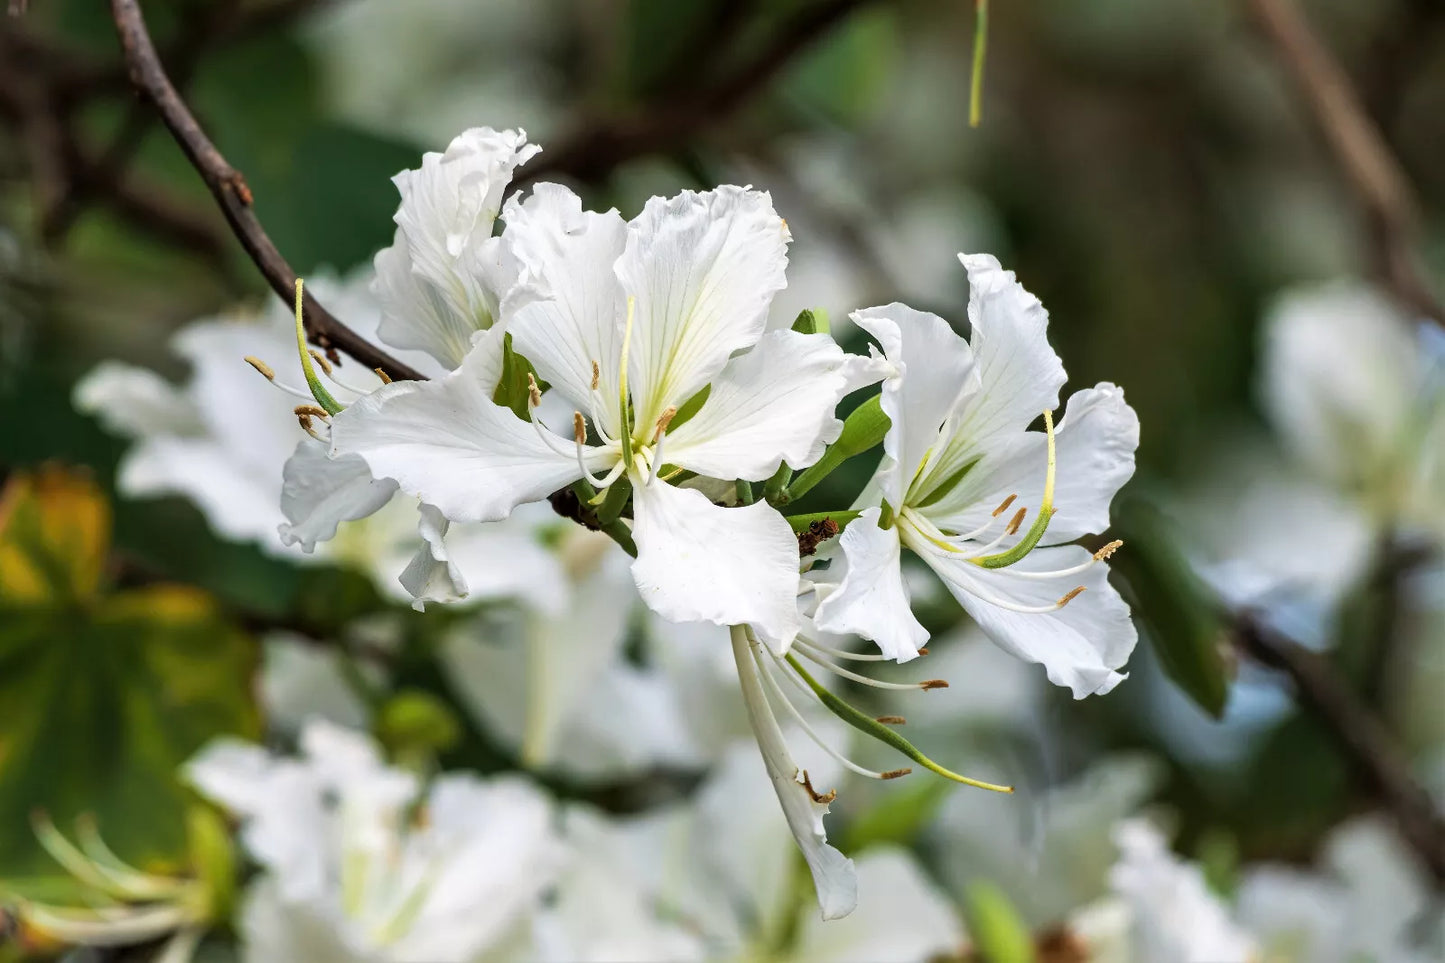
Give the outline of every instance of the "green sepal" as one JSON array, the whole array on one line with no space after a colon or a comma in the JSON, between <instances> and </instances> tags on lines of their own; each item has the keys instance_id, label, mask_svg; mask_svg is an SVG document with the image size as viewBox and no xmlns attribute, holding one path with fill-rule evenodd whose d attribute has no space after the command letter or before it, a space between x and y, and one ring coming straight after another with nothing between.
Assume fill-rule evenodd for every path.
<instances>
[{"instance_id":1,"label":"green sepal","mask_svg":"<svg viewBox=\"0 0 1445 963\"><path fill-rule=\"evenodd\" d=\"M805 309L800 312L791 326L791 330L795 332L808 335L820 333L827 334L830 329L829 318L826 310L820 309Z\"/></svg>"},{"instance_id":2,"label":"green sepal","mask_svg":"<svg viewBox=\"0 0 1445 963\"><path fill-rule=\"evenodd\" d=\"M892 422L881 408L881 395L874 395L857 407L846 419L838 440L828 447L819 461L796 476L788 489L790 499L799 499L847 459L864 452L882 442Z\"/></svg>"},{"instance_id":3,"label":"green sepal","mask_svg":"<svg viewBox=\"0 0 1445 963\"><path fill-rule=\"evenodd\" d=\"M510 332L503 335L502 366L501 373L492 398L494 403L508 408L521 419L530 421L529 388L528 376L536 377L535 369L523 355L514 351Z\"/></svg>"}]
</instances>

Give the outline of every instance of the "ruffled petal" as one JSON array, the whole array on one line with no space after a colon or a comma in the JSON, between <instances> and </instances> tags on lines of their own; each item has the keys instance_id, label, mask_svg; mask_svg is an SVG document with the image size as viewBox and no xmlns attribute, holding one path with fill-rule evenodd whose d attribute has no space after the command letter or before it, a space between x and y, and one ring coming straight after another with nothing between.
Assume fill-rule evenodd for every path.
<instances>
[{"instance_id":1,"label":"ruffled petal","mask_svg":"<svg viewBox=\"0 0 1445 963\"><path fill-rule=\"evenodd\" d=\"M421 504L418 510L418 532L421 542L416 554L397 579L414 600L412 608L422 612L427 601L455 602L468 597L468 588L466 580L459 568L450 558L445 541L450 522L432 505Z\"/></svg>"},{"instance_id":2,"label":"ruffled petal","mask_svg":"<svg viewBox=\"0 0 1445 963\"><path fill-rule=\"evenodd\" d=\"M1109 526L1109 508L1115 494L1133 475L1139 438L1139 418L1125 400L1123 390L1112 384L1105 383L1072 394L1056 433L1057 464L1054 503L1056 511L1045 535L1045 545L1070 542L1085 534L1101 532ZM1029 507L1031 514L1040 506L1048 461L1046 436L1041 432L1026 432L1010 447L980 461L946 496L921 511L938 525L952 531L972 531L987 522L993 510L1009 495L1017 496L1011 508Z\"/></svg>"},{"instance_id":3,"label":"ruffled petal","mask_svg":"<svg viewBox=\"0 0 1445 963\"><path fill-rule=\"evenodd\" d=\"M636 298L629 366L638 424L652 424L668 405L680 405L713 379L733 353L753 345L764 331L768 309L774 294L785 286L787 230L767 193L726 186L701 194L687 190L671 199L653 197L630 225L626 248L615 269L627 294Z\"/></svg>"},{"instance_id":4,"label":"ruffled petal","mask_svg":"<svg viewBox=\"0 0 1445 963\"><path fill-rule=\"evenodd\" d=\"M892 422L884 441L885 463L879 468L884 495L896 509L903 504L905 491L930 451L940 444L939 434L945 420L957 409L962 398L978 392L978 376L972 348L940 317L896 303L852 313L853 321L877 338L893 370L884 382L880 403Z\"/></svg>"},{"instance_id":5,"label":"ruffled petal","mask_svg":"<svg viewBox=\"0 0 1445 963\"><path fill-rule=\"evenodd\" d=\"M775 648L785 649L797 634L798 544L785 518L763 501L743 508L719 508L698 490L678 488L656 481L634 488L634 536L639 552L632 571L643 601L665 619L676 622L706 621L721 625L748 623Z\"/></svg>"},{"instance_id":6,"label":"ruffled petal","mask_svg":"<svg viewBox=\"0 0 1445 963\"><path fill-rule=\"evenodd\" d=\"M1082 564L1092 556L1078 545L1037 549L1013 566L990 571L968 561L964 555L945 552L917 539L907 542L938 573L955 597L994 642L1023 660L1043 665L1051 682L1070 688L1076 698L1106 693L1126 677L1116 670L1124 666L1138 638L1127 605L1107 580L1107 566L1099 562L1074 575L1036 580L1020 573L1054 571ZM1056 602L1078 585L1086 590L1059 609L1041 613L1020 613L993 603L990 598L1023 607L1046 606Z\"/></svg>"},{"instance_id":7,"label":"ruffled petal","mask_svg":"<svg viewBox=\"0 0 1445 963\"><path fill-rule=\"evenodd\" d=\"M755 480L770 477L783 461L795 469L813 464L841 432L842 422L833 414L838 402L860 377L846 354L826 335L805 335L787 330L767 333L752 350L730 361L713 381L707 399L696 415L667 435L664 451L668 462L714 478Z\"/></svg>"},{"instance_id":8,"label":"ruffled petal","mask_svg":"<svg viewBox=\"0 0 1445 963\"><path fill-rule=\"evenodd\" d=\"M298 545L308 553L314 551L317 543L334 537L340 523L370 516L390 501L397 489L395 481L373 478L365 461L354 454L331 459L327 447L315 439L306 439L299 443L294 453L284 466L280 506L288 521L277 528L281 539L286 545Z\"/></svg>"},{"instance_id":9,"label":"ruffled petal","mask_svg":"<svg viewBox=\"0 0 1445 963\"><path fill-rule=\"evenodd\" d=\"M832 568L843 566L844 572L834 587L821 598L813 617L815 625L823 631L842 634L852 633L874 641L885 655L901 662L913 659L930 635L912 614L901 567L901 549L897 528L882 530L877 523L881 510L875 507L866 510L849 524L840 537L842 557L834 559L828 574L833 575Z\"/></svg>"},{"instance_id":10,"label":"ruffled petal","mask_svg":"<svg viewBox=\"0 0 1445 963\"><path fill-rule=\"evenodd\" d=\"M626 300L614 269L627 241L627 224L614 209L601 214L583 210L579 197L561 185L546 183L536 185L526 202L511 201L507 210L505 240L526 270L526 284L535 287L531 300L506 316L516 349L532 362L542 379L566 396L574 407L592 418L600 418L605 432L615 438L620 414L617 373ZM592 405L594 363L597 367L596 405Z\"/></svg>"},{"instance_id":11,"label":"ruffled petal","mask_svg":"<svg viewBox=\"0 0 1445 963\"><path fill-rule=\"evenodd\" d=\"M544 443L535 427L491 400L499 364L495 357L500 331L486 333L457 370L433 382L395 382L361 399L332 419L332 457L353 453L364 458L374 476L395 479L402 489L439 509L444 516L454 521L495 521L506 517L517 505L539 499L579 478L577 459ZM615 460L616 455L601 448L584 449L589 470Z\"/></svg>"}]
</instances>

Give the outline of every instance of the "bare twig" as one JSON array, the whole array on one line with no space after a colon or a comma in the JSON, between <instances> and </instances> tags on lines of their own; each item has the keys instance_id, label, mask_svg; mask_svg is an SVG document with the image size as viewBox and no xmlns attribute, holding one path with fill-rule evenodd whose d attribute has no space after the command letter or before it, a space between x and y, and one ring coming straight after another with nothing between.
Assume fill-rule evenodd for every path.
<instances>
[{"instance_id":1,"label":"bare twig","mask_svg":"<svg viewBox=\"0 0 1445 963\"><path fill-rule=\"evenodd\" d=\"M1418 266L1416 245L1420 220L1417 202L1406 176L1376 125L1370 120L1346 72L1312 30L1295 0L1249 0L1254 15L1311 108L1312 115L1329 145L1335 159L1368 218L1375 243L1372 270L1402 304L1429 317L1435 323L1445 325L1445 309L1425 281Z\"/></svg>"},{"instance_id":2,"label":"bare twig","mask_svg":"<svg viewBox=\"0 0 1445 963\"><path fill-rule=\"evenodd\" d=\"M1275 631L1248 612L1235 615L1233 629L1235 642L1242 651L1261 663L1287 673L1303 703L1317 716L1357 768L1370 781L1393 818L1400 833L1418 855L1438 885L1445 886L1445 823L1436 812L1430 796L1413 778L1410 767L1386 728L1342 682L1328 660Z\"/></svg>"},{"instance_id":3,"label":"bare twig","mask_svg":"<svg viewBox=\"0 0 1445 963\"><path fill-rule=\"evenodd\" d=\"M275 292L288 303L293 299L296 275L263 228L252 207L252 195L241 173L231 166L205 134L167 76L146 27L137 0L112 0L111 8L133 84L157 107L165 124L209 188L242 246ZM320 346L342 350L367 367L383 369L393 380L418 380L420 373L367 341L330 314L309 292L305 294L304 321L309 338Z\"/></svg>"},{"instance_id":4,"label":"bare twig","mask_svg":"<svg viewBox=\"0 0 1445 963\"><path fill-rule=\"evenodd\" d=\"M876 0L825 0L804 7L783 24L760 52L719 81L700 90L690 91L674 99L646 105L635 113L600 118L585 122L526 168L519 181L532 181L549 174L564 173L590 181L625 161L668 148L729 117L775 77L793 58L846 18Z\"/></svg>"}]
</instances>

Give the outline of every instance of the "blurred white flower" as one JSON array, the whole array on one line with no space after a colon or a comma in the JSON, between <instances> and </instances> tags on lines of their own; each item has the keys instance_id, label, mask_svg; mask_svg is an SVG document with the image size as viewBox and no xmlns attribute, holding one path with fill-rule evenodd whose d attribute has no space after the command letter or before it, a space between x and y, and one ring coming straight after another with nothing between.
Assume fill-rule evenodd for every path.
<instances>
[{"instance_id":1,"label":"blurred white flower","mask_svg":"<svg viewBox=\"0 0 1445 963\"><path fill-rule=\"evenodd\" d=\"M415 775L385 766L374 744L366 737L318 720L302 730L300 758L279 758L256 746L229 740L215 742L187 766L187 778L204 794L240 819L242 844L263 870L247 893L240 923L244 957L247 961L310 960L416 963L467 963L485 952L520 938L544 889L553 882L562 860L562 848L551 827L551 802L521 779L448 775L437 779L423 798Z\"/></svg>"},{"instance_id":2,"label":"blurred white flower","mask_svg":"<svg viewBox=\"0 0 1445 963\"><path fill-rule=\"evenodd\" d=\"M911 659L929 636L911 612L899 561L904 544L928 564L991 639L1022 659L1043 664L1052 683L1068 686L1078 698L1116 686L1137 637L1126 605L1107 581L1108 546L1096 553L1065 543L1107 527L1112 496L1133 473L1139 422L1120 389L1108 383L1074 393L1057 432L1057 486L1055 482L1055 434L1025 431L1041 411L1049 418L1066 375L1046 339L1047 316L1040 303L989 255L960 256L969 273L971 341L959 337L943 319L896 304L855 313L854 320L879 339L894 370L884 383L881 406L892 422L884 443L885 456L864 503L871 505L842 534L843 571L829 572L816 617L820 628L870 637L891 659ZM1032 527L1019 533L1028 512L1034 513Z\"/></svg>"}]
</instances>

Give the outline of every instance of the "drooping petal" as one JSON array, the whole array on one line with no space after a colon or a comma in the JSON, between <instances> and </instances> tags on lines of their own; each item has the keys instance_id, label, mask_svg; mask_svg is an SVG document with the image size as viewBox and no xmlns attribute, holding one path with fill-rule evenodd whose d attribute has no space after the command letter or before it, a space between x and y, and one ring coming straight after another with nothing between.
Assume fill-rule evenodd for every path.
<instances>
[{"instance_id":1,"label":"drooping petal","mask_svg":"<svg viewBox=\"0 0 1445 963\"><path fill-rule=\"evenodd\" d=\"M844 566L844 573L830 592L822 597L814 614L814 623L823 631L856 634L876 642L884 654L901 662L913 659L930 635L912 614L901 567L901 548L897 528L883 530L877 525L881 510L875 507L866 510L849 524L840 537L842 557L833 559L832 567Z\"/></svg>"},{"instance_id":2,"label":"drooping petal","mask_svg":"<svg viewBox=\"0 0 1445 963\"><path fill-rule=\"evenodd\" d=\"M627 241L627 224L614 209L601 214L583 210L580 199L570 190L555 183L536 184L530 197L520 204L514 196L507 209L505 241L526 270L526 284L537 288L531 300L506 318L516 349L530 360L541 376L590 419L599 418L608 435L615 438L620 414L617 373L626 300L614 269ZM592 405L595 364L597 373L596 405Z\"/></svg>"},{"instance_id":3,"label":"drooping petal","mask_svg":"<svg viewBox=\"0 0 1445 963\"><path fill-rule=\"evenodd\" d=\"M828 844L823 820L833 796L819 794L793 760L768 700L750 649L751 644L744 626L732 626L731 631L732 648L748 716L771 782L793 836L811 872L823 920L839 919L853 912L857 904L857 878L853 861Z\"/></svg>"},{"instance_id":4,"label":"drooping petal","mask_svg":"<svg viewBox=\"0 0 1445 963\"><path fill-rule=\"evenodd\" d=\"M766 333L753 349L732 360L713 381L706 401L694 416L666 436L666 461L714 478L759 480L771 476L783 461L797 469L813 464L842 430L842 422L833 414L838 402L856 380L850 358L826 335L805 335L790 331L777 331Z\"/></svg>"},{"instance_id":5,"label":"drooping petal","mask_svg":"<svg viewBox=\"0 0 1445 963\"><path fill-rule=\"evenodd\" d=\"M468 587L465 577L448 553L445 538L450 522L432 505L423 504L418 507L418 532L421 542L416 554L397 579L414 599L413 608L419 611L423 610L427 601L454 602L468 597Z\"/></svg>"},{"instance_id":6,"label":"drooping petal","mask_svg":"<svg viewBox=\"0 0 1445 963\"><path fill-rule=\"evenodd\" d=\"M394 347L424 350L448 368L455 368L466 354L474 332L491 326L504 291L491 290L480 267L498 259L491 234L504 192L514 170L541 149L526 143L525 132L473 128L455 138L444 153L425 153L420 169L400 172L393 180L403 198L395 216L397 231L393 246L377 255L377 294L384 306L380 337Z\"/></svg>"},{"instance_id":7,"label":"drooping petal","mask_svg":"<svg viewBox=\"0 0 1445 963\"><path fill-rule=\"evenodd\" d=\"M1070 688L1076 698L1107 692L1126 677L1118 672L1133 650L1138 637L1127 605L1107 580L1107 565L1098 562L1078 573L1060 578L1034 579L1020 573L1055 571L1079 565L1091 558L1089 551L1076 545L1037 549L1009 568L989 570L968 561L966 555L947 552L905 534L908 544L933 568L970 615L994 642L1024 660L1043 665L1051 682ZM993 603L990 598L1018 606L1035 607L1052 605L1078 585L1086 589L1061 608L1039 613L1021 613Z\"/></svg>"},{"instance_id":8,"label":"drooping petal","mask_svg":"<svg viewBox=\"0 0 1445 963\"><path fill-rule=\"evenodd\" d=\"M686 190L672 199L653 197L630 225L626 249L616 268L626 294L636 297L629 369L639 425L652 424L668 405L681 405L721 371L731 354L754 344L763 332L772 296L785 285L787 231L767 193L727 186L701 194Z\"/></svg>"},{"instance_id":9,"label":"drooping petal","mask_svg":"<svg viewBox=\"0 0 1445 963\"><path fill-rule=\"evenodd\" d=\"M301 546L304 551L313 552L318 542L333 539L340 522L368 517L390 501L396 491L396 483L390 480L373 478L365 461L356 455L347 455L334 459L328 457L327 446L313 439L302 440L284 467L280 505L288 521L279 526L278 532L284 544Z\"/></svg>"},{"instance_id":10,"label":"drooping petal","mask_svg":"<svg viewBox=\"0 0 1445 963\"><path fill-rule=\"evenodd\" d=\"M1044 411L1057 408L1059 391L1066 379L1062 363L1047 340L1048 315L1042 304L989 254L959 255L970 281L968 315L972 328L970 343L978 365L980 386L971 403L964 406L949 431L973 451L987 450L997 438L1022 431Z\"/></svg>"},{"instance_id":11,"label":"drooping petal","mask_svg":"<svg viewBox=\"0 0 1445 963\"><path fill-rule=\"evenodd\" d=\"M577 457L552 448L538 436L537 428L491 400L500 365L496 355L501 332L495 329L482 336L459 369L436 381L393 383L361 399L332 419L332 457L352 453L363 457L374 476L395 479L404 490L437 508L452 521L495 521L506 517L517 505L542 498L579 477ZM584 456L591 470L617 457L602 448L587 448Z\"/></svg>"},{"instance_id":12,"label":"drooping petal","mask_svg":"<svg viewBox=\"0 0 1445 963\"><path fill-rule=\"evenodd\" d=\"M786 649L797 633L798 543L785 518L764 501L742 508L720 508L695 489L676 488L659 481L634 487L634 537L639 552L632 571L643 601L665 619L677 622L706 621L721 625L747 623L778 650Z\"/></svg>"},{"instance_id":13,"label":"drooping petal","mask_svg":"<svg viewBox=\"0 0 1445 963\"><path fill-rule=\"evenodd\" d=\"M96 417L109 432L133 438L142 438L157 434L172 435L200 434L205 428L192 408L186 394L150 370L107 359L102 362L77 383L73 395L74 405L78 410Z\"/></svg>"},{"instance_id":14,"label":"drooping petal","mask_svg":"<svg viewBox=\"0 0 1445 963\"><path fill-rule=\"evenodd\" d=\"M958 408L961 399L978 391L978 376L972 348L942 318L895 303L856 312L850 317L878 340L893 371L883 384L881 406L892 422L884 441L885 463L880 469L883 494L894 508L902 507L906 490L931 450L943 444L938 435L945 420Z\"/></svg>"},{"instance_id":15,"label":"drooping petal","mask_svg":"<svg viewBox=\"0 0 1445 963\"><path fill-rule=\"evenodd\" d=\"M1123 390L1106 382L1077 392L1069 398L1065 416L1056 430L1057 465L1054 504L1056 513L1050 521L1043 544L1061 544L1108 528L1109 506L1116 492L1133 476L1140 426L1134 410L1126 403ZM973 531L988 521L993 510L1009 495L1017 496L1010 510L1027 506L1033 515L1041 503L1047 464L1046 435L1037 431L1023 433L1013 445L981 460L947 495L921 511L942 528L958 532Z\"/></svg>"},{"instance_id":16,"label":"drooping petal","mask_svg":"<svg viewBox=\"0 0 1445 963\"><path fill-rule=\"evenodd\" d=\"M545 516L548 522L558 521L548 505L543 504L517 510L504 522L477 524L453 524L445 535L446 554L463 577L468 598L471 602L516 597L539 611L550 612L560 609L565 602L567 592L559 558L540 539L537 516Z\"/></svg>"}]
</instances>

